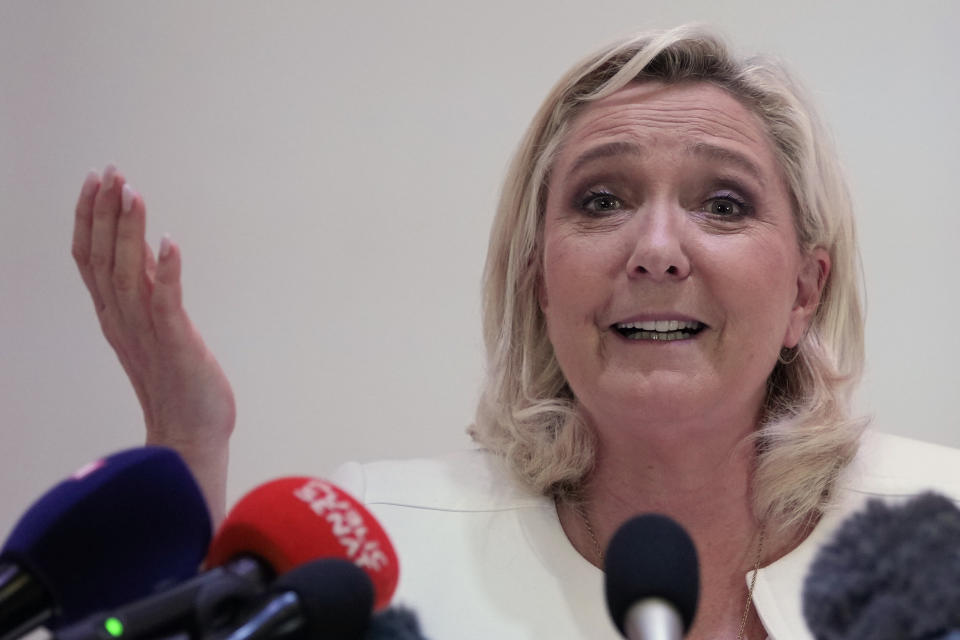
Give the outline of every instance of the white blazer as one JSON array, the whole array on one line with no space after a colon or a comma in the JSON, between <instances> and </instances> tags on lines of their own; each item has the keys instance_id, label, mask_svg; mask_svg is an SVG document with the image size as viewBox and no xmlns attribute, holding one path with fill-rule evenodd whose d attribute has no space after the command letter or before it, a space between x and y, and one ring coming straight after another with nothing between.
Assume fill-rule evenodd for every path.
<instances>
[{"instance_id":1,"label":"white blazer","mask_svg":"<svg viewBox=\"0 0 960 640\"><path fill-rule=\"evenodd\" d=\"M616 640L621 638L609 618L603 596L603 573L579 555L563 533L552 499L533 493L518 481L499 458L477 449L431 459L345 464L330 479L365 503L389 534L400 557L400 581L393 603L412 607L420 618L424 634L432 640L497 638L501 640L567 639ZM803 581L819 547L830 541L839 524L873 497L899 502L931 489L960 502L960 450L868 431L854 460L847 468L837 486L834 503L807 539L789 554L758 572L753 602L772 640L814 640L803 620L801 602Z\"/></svg>"}]
</instances>

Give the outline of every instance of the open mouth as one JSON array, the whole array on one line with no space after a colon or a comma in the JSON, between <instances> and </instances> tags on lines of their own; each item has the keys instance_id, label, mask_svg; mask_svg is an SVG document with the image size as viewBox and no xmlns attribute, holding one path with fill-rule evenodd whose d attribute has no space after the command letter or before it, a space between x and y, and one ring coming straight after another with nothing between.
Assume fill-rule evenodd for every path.
<instances>
[{"instance_id":1,"label":"open mouth","mask_svg":"<svg viewBox=\"0 0 960 640\"><path fill-rule=\"evenodd\" d=\"M672 341L688 339L702 331L707 326L699 321L661 320L656 321L649 321L626 323L618 323L611 327L626 338L633 340Z\"/></svg>"}]
</instances>

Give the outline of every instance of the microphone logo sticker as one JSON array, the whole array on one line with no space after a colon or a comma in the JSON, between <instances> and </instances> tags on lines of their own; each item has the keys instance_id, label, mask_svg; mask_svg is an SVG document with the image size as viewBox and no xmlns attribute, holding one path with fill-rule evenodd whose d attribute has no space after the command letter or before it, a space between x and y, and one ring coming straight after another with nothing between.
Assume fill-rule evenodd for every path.
<instances>
[{"instance_id":1,"label":"microphone logo sticker","mask_svg":"<svg viewBox=\"0 0 960 640\"><path fill-rule=\"evenodd\" d=\"M103 467L106 463L104 459L100 459L86 464L78 469L71 475L71 479L79 481L82 480L91 474Z\"/></svg>"},{"instance_id":2,"label":"microphone logo sticker","mask_svg":"<svg viewBox=\"0 0 960 640\"><path fill-rule=\"evenodd\" d=\"M310 479L307 483L294 491L294 496L309 505L312 511L329 523L334 536L346 552L346 556L358 566L379 572L390 563L386 553L381 549L379 541L367 539L369 533L362 514L335 486L318 479Z\"/></svg>"}]
</instances>

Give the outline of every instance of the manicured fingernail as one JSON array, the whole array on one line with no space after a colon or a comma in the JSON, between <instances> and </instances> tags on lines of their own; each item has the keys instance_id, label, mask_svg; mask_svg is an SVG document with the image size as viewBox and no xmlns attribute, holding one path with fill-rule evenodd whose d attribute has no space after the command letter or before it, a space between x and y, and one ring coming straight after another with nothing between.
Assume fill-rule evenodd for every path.
<instances>
[{"instance_id":1,"label":"manicured fingernail","mask_svg":"<svg viewBox=\"0 0 960 640\"><path fill-rule=\"evenodd\" d=\"M87 175L82 188L81 195L88 198L93 195L100 177L98 172L91 169Z\"/></svg>"},{"instance_id":2,"label":"manicured fingernail","mask_svg":"<svg viewBox=\"0 0 960 640\"><path fill-rule=\"evenodd\" d=\"M171 245L171 237L169 233L164 233L161 239L159 251L159 257L162 259L166 258L170 251Z\"/></svg>"},{"instance_id":3,"label":"manicured fingernail","mask_svg":"<svg viewBox=\"0 0 960 640\"><path fill-rule=\"evenodd\" d=\"M107 165L104 171L102 183L104 189L112 188L117 168L113 163Z\"/></svg>"},{"instance_id":4,"label":"manicured fingernail","mask_svg":"<svg viewBox=\"0 0 960 640\"><path fill-rule=\"evenodd\" d=\"M128 182L122 187L121 198L122 213L128 213L131 211L135 195L135 191Z\"/></svg>"}]
</instances>

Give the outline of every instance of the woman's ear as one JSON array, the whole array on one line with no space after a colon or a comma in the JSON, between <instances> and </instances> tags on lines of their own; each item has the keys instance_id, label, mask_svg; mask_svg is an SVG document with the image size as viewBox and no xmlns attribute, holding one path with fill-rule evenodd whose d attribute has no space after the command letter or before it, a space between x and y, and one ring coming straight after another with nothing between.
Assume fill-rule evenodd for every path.
<instances>
[{"instance_id":1,"label":"woman's ear","mask_svg":"<svg viewBox=\"0 0 960 640\"><path fill-rule=\"evenodd\" d=\"M787 348L794 348L808 329L817 310L830 273L831 261L828 251L821 247L816 247L805 256L797 277L797 294L791 314L784 340L783 346Z\"/></svg>"}]
</instances>

